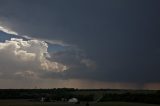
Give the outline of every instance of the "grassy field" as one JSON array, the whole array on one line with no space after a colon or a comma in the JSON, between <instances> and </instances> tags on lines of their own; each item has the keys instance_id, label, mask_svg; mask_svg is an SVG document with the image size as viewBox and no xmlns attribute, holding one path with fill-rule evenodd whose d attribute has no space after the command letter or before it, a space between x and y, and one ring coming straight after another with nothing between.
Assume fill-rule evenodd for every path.
<instances>
[{"instance_id":1,"label":"grassy field","mask_svg":"<svg viewBox=\"0 0 160 106\"><path fill-rule=\"evenodd\" d=\"M0 100L0 106L85 106L85 103L77 104L68 103L56 102L52 102L54 103L50 102L44 102L46 103L37 102L32 102L24 100ZM160 105L148 104L137 103L133 103L117 102L103 102L101 103L90 103L90 106L160 106Z\"/></svg>"}]
</instances>

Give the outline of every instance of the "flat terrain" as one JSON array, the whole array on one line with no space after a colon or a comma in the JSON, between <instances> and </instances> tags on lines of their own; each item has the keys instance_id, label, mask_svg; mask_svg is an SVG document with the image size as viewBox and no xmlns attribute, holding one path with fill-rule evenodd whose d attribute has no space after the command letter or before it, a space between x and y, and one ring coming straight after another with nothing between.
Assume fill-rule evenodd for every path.
<instances>
[{"instance_id":1,"label":"flat terrain","mask_svg":"<svg viewBox=\"0 0 160 106\"><path fill-rule=\"evenodd\" d=\"M45 103L38 102L34 102L23 100L0 100L0 106L85 106L85 103L77 104L68 103L58 102L43 102ZM160 105L150 104L137 103L133 103L117 102L103 102L99 103L90 103L90 105L88 106L160 106Z\"/></svg>"}]
</instances>

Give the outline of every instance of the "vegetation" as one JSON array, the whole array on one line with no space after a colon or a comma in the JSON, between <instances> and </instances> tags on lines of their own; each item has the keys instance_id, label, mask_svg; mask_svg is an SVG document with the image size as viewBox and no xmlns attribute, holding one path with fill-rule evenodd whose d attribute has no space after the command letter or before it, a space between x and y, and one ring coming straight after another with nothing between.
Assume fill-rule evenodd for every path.
<instances>
[{"instance_id":1,"label":"vegetation","mask_svg":"<svg viewBox=\"0 0 160 106\"><path fill-rule=\"evenodd\" d=\"M68 99L73 98L73 97L78 99L81 102L132 102L141 103L156 104L160 104L160 91L156 90L125 90L99 89L82 89L64 88L60 88L58 89L0 89L0 99L4 101L9 100L26 100L31 102L38 103L38 105L42 105L44 104L39 104L42 97L45 98L45 102L49 104L48 105L51 103L63 102L67 103Z\"/></svg>"},{"instance_id":2,"label":"vegetation","mask_svg":"<svg viewBox=\"0 0 160 106\"><path fill-rule=\"evenodd\" d=\"M86 102L83 102L79 104L68 103L56 102L44 102L46 103L38 102L32 102L24 100L0 100L0 106L85 106L86 104ZM90 106L158 106L160 105L151 104L135 103L118 102L103 102L97 103L93 102L91 103L90 101Z\"/></svg>"}]
</instances>

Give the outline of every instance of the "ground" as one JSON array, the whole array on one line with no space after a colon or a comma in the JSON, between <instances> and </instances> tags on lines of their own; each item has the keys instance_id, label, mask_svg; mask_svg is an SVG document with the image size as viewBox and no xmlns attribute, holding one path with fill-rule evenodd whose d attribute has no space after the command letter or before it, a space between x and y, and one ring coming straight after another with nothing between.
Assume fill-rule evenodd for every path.
<instances>
[{"instance_id":1,"label":"ground","mask_svg":"<svg viewBox=\"0 0 160 106\"><path fill-rule=\"evenodd\" d=\"M34 102L23 100L0 100L0 106L85 106L86 103L85 102L78 104L67 103L59 102L43 102L45 103L39 102ZM117 102L107 102L95 103L91 102L89 106L160 106L160 105L148 104L137 103L133 103Z\"/></svg>"}]
</instances>

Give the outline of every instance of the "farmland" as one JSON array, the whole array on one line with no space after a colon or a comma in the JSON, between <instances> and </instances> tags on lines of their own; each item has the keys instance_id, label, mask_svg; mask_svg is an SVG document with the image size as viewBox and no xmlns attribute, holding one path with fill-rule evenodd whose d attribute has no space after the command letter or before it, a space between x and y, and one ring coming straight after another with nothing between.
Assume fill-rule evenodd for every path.
<instances>
[{"instance_id":1,"label":"farmland","mask_svg":"<svg viewBox=\"0 0 160 106\"><path fill-rule=\"evenodd\" d=\"M89 102L90 106L160 106L160 91L158 90L129 90L101 89L81 89L63 88L60 88L56 89L0 89L0 106L85 106L87 102ZM72 98L76 98L81 102L76 104L74 103L68 103L68 100ZM43 102L42 100L43 97Z\"/></svg>"},{"instance_id":2,"label":"farmland","mask_svg":"<svg viewBox=\"0 0 160 106\"><path fill-rule=\"evenodd\" d=\"M43 102L45 103L39 102L33 102L25 100L0 100L0 106L85 106L86 102L83 102L79 104L76 104L64 102ZM90 106L160 106L160 105L151 104L135 103L119 102L99 102L101 103L90 102Z\"/></svg>"}]
</instances>

